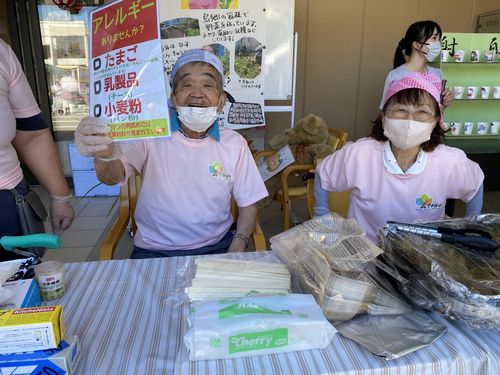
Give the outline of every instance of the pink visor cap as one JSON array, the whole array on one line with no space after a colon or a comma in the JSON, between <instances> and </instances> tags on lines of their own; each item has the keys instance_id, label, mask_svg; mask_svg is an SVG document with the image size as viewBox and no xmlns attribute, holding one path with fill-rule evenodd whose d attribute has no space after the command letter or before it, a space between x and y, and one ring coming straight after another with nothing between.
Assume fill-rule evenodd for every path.
<instances>
[{"instance_id":1,"label":"pink visor cap","mask_svg":"<svg viewBox=\"0 0 500 375\"><path fill-rule=\"evenodd\" d=\"M441 117L443 111L441 103L442 83L442 79L438 76L432 73L426 72L411 72L398 81L392 81L389 85L386 95L383 101L383 107L393 95L405 89L416 88L424 90L430 94L435 99L439 106Z\"/></svg>"}]
</instances>

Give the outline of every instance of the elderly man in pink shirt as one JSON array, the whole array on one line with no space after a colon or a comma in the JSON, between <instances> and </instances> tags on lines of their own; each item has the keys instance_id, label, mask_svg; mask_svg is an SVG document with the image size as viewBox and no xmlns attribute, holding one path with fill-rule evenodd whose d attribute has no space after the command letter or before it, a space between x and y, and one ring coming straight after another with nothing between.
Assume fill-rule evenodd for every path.
<instances>
[{"instance_id":1,"label":"elderly man in pink shirt","mask_svg":"<svg viewBox=\"0 0 500 375\"><path fill-rule=\"evenodd\" d=\"M245 139L236 132L219 126L217 119L225 103L226 97L223 87L224 75L221 61L211 52L202 49L188 50L179 57L172 70L171 77L172 93L171 100L175 109L171 114L172 139L142 140L117 144L105 135L109 129L98 119L89 117L82 120L75 134L77 147L81 154L95 156L95 165L98 178L106 184L124 184L130 176L139 173L142 177L141 192L135 214L138 229L134 239L134 249L131 258L210 254L245 250L254 227L257 211L255 203L268 194ZM239 208L239 215L235 235L231 229L233 219L230 212L231 199L235 200Z\"/></svg>"}]
</instances>

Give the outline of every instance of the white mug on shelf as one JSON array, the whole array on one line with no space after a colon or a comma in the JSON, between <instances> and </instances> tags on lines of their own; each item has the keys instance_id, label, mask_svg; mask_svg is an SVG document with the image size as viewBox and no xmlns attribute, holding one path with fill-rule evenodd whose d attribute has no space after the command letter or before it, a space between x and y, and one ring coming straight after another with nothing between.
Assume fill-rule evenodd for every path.
<instances>
[{"instance_id":1,"label":"white mug on shelf","mask_svg":"<svg viewBox=\"0 0 500 375\"><path fill-rule=\"evenodd\" d=\"M455 86L453 89L454 95L454 99L460 100L461 98L462 100L465 91L465 87L461 86Z\"/></svg>"},{"instance_id":2,"label":"white mug on shelf","mask_svg":"<svg viewBox=\"0 0 500 375\"><path fill-rule=\"evenodd\" d=\"M491 88L490 86L481 86L480 93L481 99L488 99L490 94Z\"/></svg>"},{"instance_id":3,"label":"white mug on shelf","mask_svg":"<svg viewBox=\"0 0 500 375\"><path fill-rule=\"evenodd\" d=\"M493 50L486 50L484 56L484 61L487 62L493 62L495 57L495 51Z\"/></svg>"},{"instance_id":4,"label":"white mug on shelf","mask_svg":"<svg viewBox=\"0 0 500 375\"><path fill-rule=\"evenodd\" d=\"M453 57L454 61L457 62L462 62L464 61L465 51L463 50L455 50Z\"/></svg>"},{"instance_id":5,"label":"white mug on shelf","mask_svg":"<svg viewBox=\"0 0 500 375\"><path fill-rule=\"evenodd\" d=\"M494 86L493 89L493 98L496 99L500 99L500 86Z\"/></svg>"},{"instance_id":6,"label":"white mug on shelf","mask_svg":"<svg viewBox=\"0 0 500 375\"><path fill-rule=\"evenodd\" d=\"M474 122L472 122L466 121L468 122L464 122L464 134L467 135L472 135L474 130Z\"/></svg>"},{"instance_id":7,"label":"white mug on shelf","mask_svg":"<svg viewBox=\"0 0 500 375\"><path fill-rule=\"evenodd\" d=\"M481 55L481 50L472 50L470 54L470 61L473 62L479 62Z\"/></svg>"},{"instance_id":8,"label":"white mug on shelf","mask_svg":"<svg viewBox=\"0 0 500 375\"><path fill-rule=\"evenodd\" d=\"M490 122L490 134L494 135L498 135L499 134L500 126L500 121L494 121Z\"/></svg>"},{"instance_id":9,"label":"white mug on shelf","mask_svg":"<svg viewBox=\"0 0 500 375\"><path fill-rule=\"evenodd\" d=\"M476 99L478 91L478 87L476 86L469 86L467 90L467 98L470 99Z\"/></svg>"},{"instance_id":10,"label":"white mug on shelf","mask_svg":"<svg viewBox=\"0 0 500 375\"><path fill-rule=\"evenodd\" d=\"M454 135L459 135L461 132L463 124L460 122L452 122L451 125L451 134Z\"/></svg>"},{"instance_id":11,"label":"white mug on shelf","mask_svg":"<svg viewBox=\"0 0 500 375\"><path fill-rule=\"evenodd\" d=\"M488 133L488 131L489 127L490 127L488 122L478 122L477 125L477 134L482 135L484 135Z\"/></svg>"},{"instance_id":12,"label":"white mug on shelf","mask_svg":"<svg viewBox=\"0 0 500 375\"><path fill-rule=\"evenodd\" d=\"M448 50L441 50L441 62L448 62L448 60L450 56L450 51Z\"/></svg>"}]
</instances>

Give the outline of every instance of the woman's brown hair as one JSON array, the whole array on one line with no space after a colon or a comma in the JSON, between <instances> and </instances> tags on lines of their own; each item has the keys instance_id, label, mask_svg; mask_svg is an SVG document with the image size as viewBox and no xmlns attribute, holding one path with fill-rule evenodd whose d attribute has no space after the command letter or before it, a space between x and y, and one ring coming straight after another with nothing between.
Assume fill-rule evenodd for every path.
<instances>
[{"instance_id":1,"label":"woman's brown hair","mask_svg":"<svg viewBox=\"0 0 500 375\"><path fill-rule=\"evenodd\" d=\"M424 142L421 146L423 151L430 152L434 150L438 145L443 143L446 131L440 126L440 109L438 104L434 98L426 91L418 88L408 88L400 91L393 95L384 106L382 113L372 122L373 124L372 130L370 136L376 140L384 142L388 140L384 133L382 122L383 115L386 113L387 108L393 104L398 103L413 105L418 106L431 103L434 110L435 116L437 123L433 130L429 141Z\"/></svg>"}]
</instances>

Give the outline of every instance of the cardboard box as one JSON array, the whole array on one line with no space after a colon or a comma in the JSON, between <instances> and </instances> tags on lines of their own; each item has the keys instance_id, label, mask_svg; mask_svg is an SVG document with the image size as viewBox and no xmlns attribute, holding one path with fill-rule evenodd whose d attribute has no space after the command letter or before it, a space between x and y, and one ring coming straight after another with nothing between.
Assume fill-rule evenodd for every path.
<instances>
[{"instance_id":1,"label":"cardboard box","mask_svg":"<svg viewBox=\"0 0 500 375\"><path fill-rule=\"evenodd\" d=\"M78 151L75 143L68 143L68 152L71 170L73 171L90 170L95 170L94 161L93 163L94 158L81 155Z\"/></svg>"},{"instance_id":2,"label":"cardboard box","mask_svg":"<svg viewBox=\"0 0 500 375\"><path fill-rule=\"evenodd\" d=\"M118 196L120 193L120 185L115 185L109 186L99 181L96 175L96 171L72 171L75 197L79 197L108 196Z\"/></svg>"},{"instance_id":3,"label":"cardboard box","mask_svg":"<svg viewBox=\"0 0 500 375\"><path fill-rule=\"evenodd\" d=\"M0 304L0 310L6 310L18 308L35 307L42 305L39 290L36 281L32 279L1 283L5 293L11 294L10 298Z\"/></svg>"},{"instance_id":4,"label":"cardboard box","mask_svg":"<svg viewBox=\"0 0 500 375\"><path fill-rule=\"evenodd\" d=\"M51 349L56 348L64 335L64 330L62 306L59 305L55 306L46 306L30 308L23 308L8 310L0 310L0 354Z\"/></svg>"},{"instance_id":5,"label":"cardboard box","mask_svg":"<svg viewBox=\"0 0 500 375\"><path fill-rule=\"evenodd\" d=\"M0 374L8 373L9 374L31 374L35 375L42 374L75 374L80 357L80 344L77 336L69 336L64 338L56 349L9 354L0 354Z\"/></svg>"}]
</instances>

